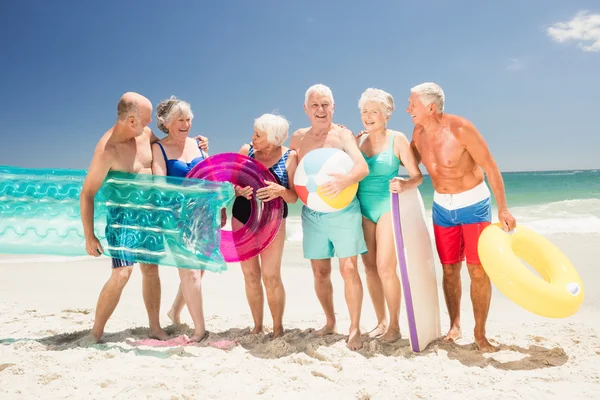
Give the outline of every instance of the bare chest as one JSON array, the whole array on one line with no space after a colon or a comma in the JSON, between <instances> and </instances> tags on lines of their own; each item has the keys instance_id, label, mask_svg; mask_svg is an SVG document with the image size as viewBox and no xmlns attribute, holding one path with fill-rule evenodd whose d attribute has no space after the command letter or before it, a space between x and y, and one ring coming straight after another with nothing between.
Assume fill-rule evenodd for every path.
<instances>
[{"instance_id":1,"label":"bare chest","mask_svg":"<svg viewBox=\"0 0 600 400\"><path fill-rule=\"evenodd\" d=\"M458 166L461 162L466 151L464 147L454 136L449 130L445 130L436 135L431 135L423 134L416 142L418 150L421 156L422 161L428 170L434 170L452 168Z\"/></svg>"},{"instance_id":2,"label":"bare chest","mask_svg":"<svg viewBox=\"0 0 600 400\"><path fill-rule=\"evenodd\" d=\"M124 172L133 173L152 174L152 153L149 140L145 137L139 137L134 141L117 146L113 149L114 157L113 169Z\"/></svg>"},{"instance_id":3,"label":"bare chest","mask_svg":"<svg viewBox=\"0 0 600 400\"><path fill-rule=\"evenodd\" d=\"M299 160L303 158L306 154L313 150L320 148L337 148L343 151L343 145L341 140L338 135L330 133L330 134L319 136L306 135L303 139L299 147L298 152L297 151Z\"/></svg>"}]
</instances>

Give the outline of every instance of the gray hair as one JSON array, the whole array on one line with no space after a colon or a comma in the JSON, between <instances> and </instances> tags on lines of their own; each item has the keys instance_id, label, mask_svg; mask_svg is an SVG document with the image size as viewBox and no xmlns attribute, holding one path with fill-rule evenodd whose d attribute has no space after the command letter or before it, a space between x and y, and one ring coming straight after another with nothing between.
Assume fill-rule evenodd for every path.
<instances>
[{"instance_id":1,"label":"gray hair","mask_svg":"<svg viewBox=\"0 0 600 400\"><path fill-rule=\"evenodd\" d=\"M394 104L394 100L392 95L380 89L373 88L369 88L364 91L359 100L358 105L359 109L363 110L362 109L367 102L375 102L380 103L383 107L385 115L389 117L393 112L395 108Z\"/></svg>"},{"instance_id":2,"label":"gray hair","mask_svg":"<svg viewBox=\"0 0 600 400\"><path fill-rule=\"evenodd\" d=\"M263 114L254 121L254 128L263 131L267 133L267 141L273 145L280 146L288 139L289 123L283 116L271 114Z\"/></svg>"},{"instance_id":3,"label":"gray hair","mask_svg":"<svg viewBox=\"0 0 600 400\"><path fill-rule=\"evenodd\" d=\"M322 84L316 84L308 88L308 89L305 94L305 103L304 101L305 106L308 106L308 100L311 94L316 93L321 95L328 96L331 100L332 104L335 104L332 92L330 88Z\"/></svg>"},{"instance_id":4,"label":"gray hair","mask_svg":"<svg viewBox=\"0 0 600 400\"><path fill-rule=\"evenodd\" d=\"M427 106L432 103L436 105L437 113L442 113L444 109L444 102L445 98L444 93L441 87L434 83L430 82L426 82L411 88L411 92L416 93L419 97L423 105Z\"/></svg>"},{"instance_id":5,"label":"gray hair","mask_svg":"<svg viewBox=\"0 0 600 400\"><path fill-rule=\"evenodd\" d=\"M174 117L180 115L188 117L192 119L194 118L190 104L184 101L176 99L176 96L171 96L171 98L167 100L163 100L157 107L156 115L157 121L157 127L163 132L168 134L169 132L165 125L170 123Z\"/></svg>"},{"instance_id":6,"label":"gray hair","mask_svg":"<svg viewBox=\"0 0 600 400\"><path fill-rule=\"evenodd\" d=\"M130 99L131 98L122 97L118 103L117 108L117 117L119 121L124 121L131 116L134 116L137 120L139 111L137 102Z\"/></svg>"}]
</instances>

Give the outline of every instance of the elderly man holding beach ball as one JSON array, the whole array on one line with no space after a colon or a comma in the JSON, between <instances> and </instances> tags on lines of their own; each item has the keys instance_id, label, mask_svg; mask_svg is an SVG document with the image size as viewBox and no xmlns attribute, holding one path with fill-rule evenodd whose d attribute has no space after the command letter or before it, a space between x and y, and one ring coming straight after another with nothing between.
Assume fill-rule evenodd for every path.
<instances>
[{"instance_id":1,"label":"elderly man holding beach ball","mask_svg":"<svg viewBox=\"0 0 600 400\"><path fill-rule=\"evenodd\" d=\"M315 333L320 336L336 332L336 322L333 303L333 289L331 281L331 258L335 256L339 259L341 273L344 281L346 300L351 320L347 345L350 350L359 350L363 345L359 326L363 295L362 283L357 269L358 255L365 253L367 249L363 234L361 208L355 195L358 183L370 172L352 132L332 122L335 105L332 92L327 86L317 84L309 88L305 95L304 109L311 123L310 127L300 129L293 134L289 148L297 151L299 164L294 181L298 195L304 203L302 211L303 251L304 257L310 259L315 281L315 291L326 315L326 325Z\"/></svg>"}]
</instances>

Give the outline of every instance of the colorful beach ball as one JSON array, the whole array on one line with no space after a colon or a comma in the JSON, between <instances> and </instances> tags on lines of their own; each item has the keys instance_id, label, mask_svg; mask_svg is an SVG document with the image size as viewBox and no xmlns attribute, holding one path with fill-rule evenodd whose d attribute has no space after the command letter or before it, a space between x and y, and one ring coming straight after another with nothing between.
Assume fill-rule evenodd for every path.
<instances>
[{"instance_id":1,"label":"colorful beach ball","mask_svg":"<svg viewBox=\"0 0 600 400\"><path fill-rule=\"evenodd\" d=\"M348 154L338 149L332 148L320 148L309 152L302 159L298 165L294 177L294 183L296 191L301 201L309 208L315 211L322 212L333 212L341 210L348 206L355 197L358 189L358 184L354 184L346 188L336 196L332 198L323 194L322 185L333 178L327 174L334 173L340 173L345 174L350 172L354 166L354 163Z\"/></svg>"}]
</instances>

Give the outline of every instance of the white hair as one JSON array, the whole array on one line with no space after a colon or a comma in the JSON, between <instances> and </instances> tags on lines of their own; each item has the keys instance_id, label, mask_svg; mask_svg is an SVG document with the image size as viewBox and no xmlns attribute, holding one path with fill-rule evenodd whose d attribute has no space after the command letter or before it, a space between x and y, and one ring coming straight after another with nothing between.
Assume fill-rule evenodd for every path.
<instances>
[{"instance_id":1,"label":"white hair","mask_svg":"<svg viewBox=\"0 0 600 400\"><path fill-rule=\"evenodd\" d=\"M280 146L288 139L289 123L283 116L271 114L263 114L254 121L254 128L267 133L267 141L273 145Z\"/></svg>"},{"instance_id":2,"label":"white hair","mask_svg":"<svg viewBox=\"0 0 600 400\"><path fill-rule=\"evenodd\" d=\"M308 100L311 94L316 93L321 95L328 96L331 100L332 104L335 104L334 99L332 92L330 88L322 84L316 84L308 88L308 89L305 94L305 105L308 106Z\"/></svg>"},{"instance_id":3,"label":"white hair","mask_svg":"<svg viewBox=\"0 0 600 400\"><path fill-rule=\"evenodd\" d=\"M394 104L394 100L392 95L380 89L373 88L369 88L364 91L359 100L358 105L359 109L363 109L364 105L368 102L375 102L380 103L383 107L384 112L386 116L390 116L393 112L395 108Z\"/></svg>"},{"instance_id":4,"label":"white hair","mask_svg":"<svg viewBox=\"0 0 600 400\"><path fill-rule=\"evenodd\" d=\"M426 82L418 85L412 88L410 92L416 93L419 97L422 103L426 106L432 103L436 104L437 113L442 113L444 109L444 102L445 98L444 93L441 87L434 83L430 82Z\"/></svg>"},{"instance_id":5,"label":"white hair","mask_svg":"<svg viewBox=\"0 0 600 400\"><path fill-rule=\"evenodd\" d=\"M167 100L163 100L157 107L156 113L157 123L157 127L162 131L168 134L168 130L165 125L170 123L175 116L183 116L192 119L194 118L190 104L184 101L176 99L176 96L171 96L171 98Z\"/></svg>"}]
</instances>

